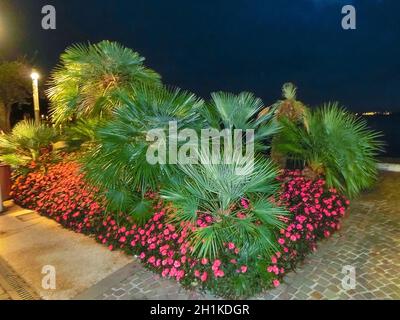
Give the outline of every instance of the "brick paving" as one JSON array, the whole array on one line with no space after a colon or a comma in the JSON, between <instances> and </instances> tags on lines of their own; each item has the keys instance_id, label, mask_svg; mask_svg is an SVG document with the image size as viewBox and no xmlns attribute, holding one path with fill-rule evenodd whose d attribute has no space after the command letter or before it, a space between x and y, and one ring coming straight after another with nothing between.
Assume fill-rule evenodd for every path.
<instances>
[{"instance_id":1,"label":"brick paving","mask_svg":"<svg viewBox=\"0 0 400 320\"><path fill-rule=\"evenodd\" d=\"M134 275L121 282L119 286L113 288L102 294L101 299L108 300L116 300L125 299L134 300L138 299L147 300L192 300L215 299L212 295L204 294L194 290L190 291L184 289L175 281L161 278L161 277L143 268L139 263L135 266Z\"/></svg>"},{"instance_id":2,"label":"brick paving","mask_svg":"<svg viewBox=\"0 0 400 320\"><path fill-rule=\"evenodd\" d=\"M380 176L380 180L375 189L364 194L352 203L349 215L343 222L342 230L329 239L321 243L316 253L309 256L297 270L287 275L283 285L257 297L259 299L348 299L357 300L380 299L400 299L400 278L398 274L400 270L400 173L387 173L383 172ZM342 286L342 281L345 275L342 271L345 266L355 267L355 289L345 290Z\"/></svg>"},{"instance_id":3,"label":"brick paving","mask_svg":"<svg viewBox=\"0 0 400 320\"><path fill-rule=\"evenodd\" d=\"M374 299L400 299L400 278L398 274L400 270L400 174L381 172L379 183L374 190L365 193L352 203L349 215L343 222L342 230L326 241L321 242L317 252L309 256L296 271L288 274L280 287L259 295L253 299L299 299L303 300L340 299L355 299L359 300ZM212 295L204 294L194 291L187 291L180 287L175 281L163 279L142 267L139 262L135 262L132 267L131 274L124 279L120 279L107 289L97 295L91 295L93 299L119 300L148 299L154 300L159 299L215 299ZM355 288L346 290L342 286L342 281L345 275L342 271L345 266L353 267L355 271Z\"/></svg>"}]
</instances>

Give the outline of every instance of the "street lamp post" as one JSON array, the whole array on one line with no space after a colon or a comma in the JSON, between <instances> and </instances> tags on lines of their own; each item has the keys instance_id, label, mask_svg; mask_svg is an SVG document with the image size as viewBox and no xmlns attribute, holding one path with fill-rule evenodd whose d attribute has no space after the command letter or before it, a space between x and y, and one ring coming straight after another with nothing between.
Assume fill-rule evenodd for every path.
<instances>
[{"instance_id":1,"label":"street lamp post","mask_svg":"<svg viewBox=\"0 0 400 320\"><path fill-rule=\"evenodd\" d=\"M34 106L35 122L36 124L40 124L40 108L39 101L38 84L39 74L35 71L33 71L31 75L33 88L33 98Z\"/></svg>"},{"instance_id":2,"label":"street lamp post","mask_svg":"<svg viewBox=\"0 0 400 320\"><path fill-rule=\"evenodd\" d=\"M3 204L2 196L1 183L0 185L0 213L4 211Z\"/></svg>"}]
</instances>

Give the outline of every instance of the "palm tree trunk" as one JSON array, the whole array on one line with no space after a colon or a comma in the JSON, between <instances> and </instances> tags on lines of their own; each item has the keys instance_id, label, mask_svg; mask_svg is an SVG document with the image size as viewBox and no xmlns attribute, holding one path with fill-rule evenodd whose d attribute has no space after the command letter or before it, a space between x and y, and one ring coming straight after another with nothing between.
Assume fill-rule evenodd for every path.
<instances>
[{"instance_id":1,"label":"palm tree trunk","mask_svg":"<svg viewBox=\"0 0 400 320\"><path fill-rule=\"evenodd\" d=\"M10 132L11 130L11 122L10 118L11 114L11 106L9 106L1 102L0 103L0 130L6 133Z\"/></svg>"}]
</instances>

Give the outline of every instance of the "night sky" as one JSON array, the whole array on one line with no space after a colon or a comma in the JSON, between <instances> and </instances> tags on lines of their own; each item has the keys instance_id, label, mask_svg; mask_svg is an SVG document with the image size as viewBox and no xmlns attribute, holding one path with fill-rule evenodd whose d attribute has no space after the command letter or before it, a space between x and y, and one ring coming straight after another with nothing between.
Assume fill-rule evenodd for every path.
<instances>
[{"instance_id":1,"label":"night sky","mask_svg":"<svg viewBox=\"0 0 400 320\"><path fill-rule=\"evenodd\" d=\"M35 62L41 72L48 73L57 63L59 55L68 46L77 42L97 42L105 39L117 41L137 51L146 58L146 64L161 74L165 83L189 90L205 98L209 97L210 92L222 90L235 92L252 91L262 98L267 105L279 98L282 84L290 80L299 86L299 98L309 105L316 105L329 100L337 100L355 111L385 110L400 111L400 1L396 0L232 0L215 1L197 0L176 1L172 0L107 0L0 0L0 56L8 59L15 58L19 55L35 56ZM57 30L44 31L41 27L41 7L47 4L53 4L57 10ZM344 31L341 26L341 7L346 4L353 4L357 10L357 30Z\"/></svg>"}]
</instances>

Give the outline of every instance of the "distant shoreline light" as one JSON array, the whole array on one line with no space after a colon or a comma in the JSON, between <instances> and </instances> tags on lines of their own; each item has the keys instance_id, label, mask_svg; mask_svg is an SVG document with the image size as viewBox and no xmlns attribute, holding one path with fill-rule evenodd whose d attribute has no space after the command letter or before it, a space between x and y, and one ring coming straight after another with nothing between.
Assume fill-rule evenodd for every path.
<instances>
[{"instance_id":1,"label":"distant shoreline light","mask_svg":"<svg viewBox=\"0 0 400 320\"><path fill-rule=\"evenodd\" d=\"M392 114L392 112L385 111L383 112L370 112L356 113L356 115L369 116L374 116L379 115L388 116Z\"/></svg>"}]
</instances>

